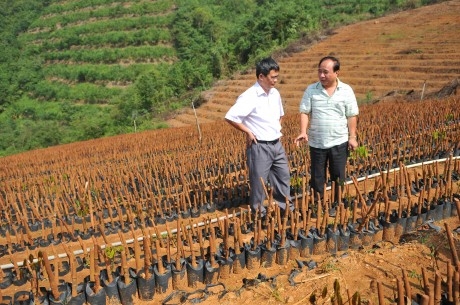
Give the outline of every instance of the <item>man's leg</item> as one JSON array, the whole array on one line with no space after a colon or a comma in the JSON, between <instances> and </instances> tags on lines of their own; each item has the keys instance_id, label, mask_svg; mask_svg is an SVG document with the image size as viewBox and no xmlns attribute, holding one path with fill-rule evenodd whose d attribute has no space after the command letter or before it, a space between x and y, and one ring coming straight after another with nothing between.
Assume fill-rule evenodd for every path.
<instances>
[{"instance_id":1,"label":"man's leg","mask_svg":"<svg viewBox=\"0 0 460 305\"><path fill-rule=\"evenodd\" d=\"M274 145L272 145L273 153L273 162L269 176L274 192L273 198L277 201L280 209L286 209L286 197L289 203L290 201L290 173L289 166L285 150L280 141ZM293 209L293 206L289 207Z\"/></svg>"},{"instance_id":2,"label":"man's leg","mask_svg":"<svg viewBox=\"0 0 460 305\"><path fill-rule=\"evenodd\" d=\"M329 163L330 161L329 170L331 181L335 181L335 196L334 201L337 202L338 200L339 188L345 182L346 176L346 172L345 172L348 155L348 142L335 146L330 149L330 154Z\"/></svg>"},{"instance_id":3,"label":"man's leg","mask_svg":"<svg viewBox=\"0 0 460 305\"><path fill-rule=\"evenodd\" d=\"M250 203L252 211L255 212L260 210L265 215L265 207L262 205L266 197L263 186L261 180L261 176L265 182L266 181L269 173L272 162L270 154L270 149L269 144L261 144L252 144L250 148L247 149L247 161L249 172L249 180L251 189L250 192Z\"/></svg>"},{"instance_id":4,"label":"man's leg","mask_svg":"<svg viewBox=\"0 0 460 305\"><path fill-rule=\"evenodd\" d=\"M310 147L311 169L311 186L315 193L315 199L318 192L320 197L322 197L324 190L324 185L326 181L326 173L328 157L328 149L321 149Z\"/></svg>"}]
</instances>

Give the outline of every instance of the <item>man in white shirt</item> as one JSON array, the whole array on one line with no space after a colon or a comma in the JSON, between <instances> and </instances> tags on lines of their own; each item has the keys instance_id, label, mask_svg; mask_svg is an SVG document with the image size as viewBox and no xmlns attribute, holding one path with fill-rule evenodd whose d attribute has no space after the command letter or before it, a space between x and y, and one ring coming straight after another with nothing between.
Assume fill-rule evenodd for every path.
<instances>
[{"instance_id":1,"label":"man in white shirt","mask_svg":"<svg viewBox=\"0 0 460 305\"><path fill-rule=\"evenodd\" d=\"M284 114L280 92L274 87L278 79L279 73L279 65L271 58L265 58L256 64L256 83L241 94L225 116L226 121L234 127L246 134L247 162L249 171L250 195L250 202L251 208L254 212L259 211L263 217L267 213L263 203L266 198L261 179L265 181L269 180L273 191L273 197L282 210L286 209L286 198L290 201L290 173L286 154L283 146L280 141L281 134L281 121Z\"/></svg>"}]
</instances>

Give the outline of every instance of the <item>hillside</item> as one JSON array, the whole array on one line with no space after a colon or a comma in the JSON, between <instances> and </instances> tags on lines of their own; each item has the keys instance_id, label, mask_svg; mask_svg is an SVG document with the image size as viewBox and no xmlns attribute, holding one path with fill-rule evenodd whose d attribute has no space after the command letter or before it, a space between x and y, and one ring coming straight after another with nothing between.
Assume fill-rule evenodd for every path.
<instances>
[{"instance_id":1,"label":"hillside","mask_svg":"<svg viewBox=\"0 0 460 305\"><path fill-rule=\"evenodd\" d=\"M340 79L353 87L359 101L368 102L395 91L403 95L414 90L420 95L425 84L425 93L437 91L460 75L460 35L459 37L460 25L458 18L460 14L460 1L451 1L444 3L428 6L346 26L339 28L328 35L314 38L312 43L300 44L292 48L292 52L288 51L278 54L276 58L281 66L280 79L277 85L284 99L286 113L297 113L298 105L306 85L317 80L316 71L317 63L322 56L331 54L340 58L342 64ZM244 74L235 75L232 79L222 81L203 94L204 103L196 111L199 122L203 123L216 120L222 120L226 112L240 94L256 80L252 70ZM196 120L192 108L167 121L170 126L182 126L195 123ZM294 52L298 49L305 49L299 52Z\"/></svg>"},{"instance_id":2,"label":"hillside","mask_svg":"<svg viewBox=\"0 0 460 305\"><path fill-rule=\"evenodd\" d=\"M292 46L297 40L340 26L434 3L439 0L398 0L352 1L334 0L309 1L301 0L278 1L160 0L46 0L20 0L0 2L0 10L5 17L0 20L0 92L0 157L39 148L139 131L166 128L165 118L175 111L201 102L200 93L210 88L216 81L227 79L237 71L244 71L258 58L285 50L305 47L302 42ZM291 83L286 76L294 74L285 68L287 85Z\"/></svg>"},{"instance_id":3,"label":"hillside","mask_svg":"<svg viewBox=\"0 0 460 305\"><path fill-rule=\"evenodd\" d=\"M108 104L113 97L122 93L128 86L132 85L138 76L152 69L152 66L175 61L176 57L169 26L173 17L174 1L162 0L153 2L139 1L128 2L106 1L56 1L44 9L42 16L31 24L27 32L19 36L20 42L27 46L25 52L38 54L43 62L43 74L45 78L35 94L38 98L47 100L64 99L85 103Z\"/></svg>"}]
</instances>

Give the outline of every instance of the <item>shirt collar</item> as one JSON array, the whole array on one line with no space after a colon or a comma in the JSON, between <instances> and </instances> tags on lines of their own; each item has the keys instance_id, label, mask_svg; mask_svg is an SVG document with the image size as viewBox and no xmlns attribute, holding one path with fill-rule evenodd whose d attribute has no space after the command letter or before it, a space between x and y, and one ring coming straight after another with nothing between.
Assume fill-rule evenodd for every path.
<instances>
[{"instance_id":1,"label":"shirt collar","mask_svg":"<svg viewBox=\"0 0 460 305\"><path fill-rule=\"evenodd\" d=\"M339 78L337 78L337 90L339 90L343 85L343 83L341 82ZM322 85L320 81L318 81L316 85L316 88L319 89L325 89Z\"/></svg>"},{"instance_id":2,"label":"shirt collar","mask_svg":"<svg viewBox=\"0 0 460 305\"><path fill-rule=\"evenodd\" d=\"M268 94L265 91L260 85L259 82L256 81L255 85L257 96L267 95L269 95L273 92L271 91L275 88L270 88L269 92L268 93Z\"/></svg>"}]
</instances>

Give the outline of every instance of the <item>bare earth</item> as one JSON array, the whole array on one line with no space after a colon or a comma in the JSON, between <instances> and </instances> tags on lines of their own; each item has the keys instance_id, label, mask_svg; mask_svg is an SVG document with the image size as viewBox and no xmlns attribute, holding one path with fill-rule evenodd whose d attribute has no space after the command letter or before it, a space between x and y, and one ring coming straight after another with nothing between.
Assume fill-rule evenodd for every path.
<instances>
[{"instance_id":1,"label":"bare earth","mask_svg":"<svg viewBox=\"0 0 460 305\"><path fill-rule=\"evenodd\" d=\"M436 272L442 279L442 291L446 291L447 271L448 263L454 264L452 253L460 252L460 237L455 230L460 226L459 217L455 216L435 223L436 227L421 225L414 231L403 236L400 243L381 242L372 243L357 250L351 250L334 255L322 254L299 259L305 262L316 262L315 268L300 267L294 259L283 264L244 270L238 274L232 274L227 278L219 278L217 286L205 290L205 284L199 284L196 288L182 287L184 292L178 292L167 304L200 304L207 305L222 304L309 304L316 297L316 304L330 304L334 289L334 282L339 284L339 293L346 304L353 303L349 300L357 291L364 304L379 304L377 282L381 285L384 296L384 304L396 304L397 288L404 271L410 283L411 295L414 300L423 292L422 269L430 285L434 286ZM298 53L288 54L279 59L282 72L279 88L285 100L287 113L295 113L305 86L315 80L314 67L321 56L332 53L340 57L343 63L342 80L352 85L361 100L379 97L393 90L404 93L410 90L420 90L426 79L428 85L427 91L437 90L460 74L460 20L460 1L450 1L365 22L337 29L335 34ZM196 110L201 123L221 120L226 110L232 105L238 94L254 82L253 72L230 80L223 81L205 94L208 102ZM186 126L195 124L195 118L192 111L187 111L170 120L171 126ZM155 294L153 300L145 301L135 298L133 305L160 304L174 292L170 284L167 292ZM0 290L4 296L10 296L19 291L29 290L27 283L22 286L13 285ZM67 244L73 250L92 247L92 240ZM4 265L28 253L21 253L16 257L4 256L0 258L0 264ZM48 255L65 252L59 245L54 249L47 248ZM89 269L83 269L78 276L78 281L89 275ZM38 284L48 289L49 283L46 277ZM452 237L455 249L451 252L448 236ZM119 240L118 236L112 236L109 242ZM131 267L135 266L132 258L127 262ZM298 272L296 276L289 279L292 272ZM446 222L451 230L446 234ZM131 233L127 233L125 239L132 238ZM70 273L64 279L70 282ZM0 242L6 244L5 237Z\"/></svg>"}]
</instances>

